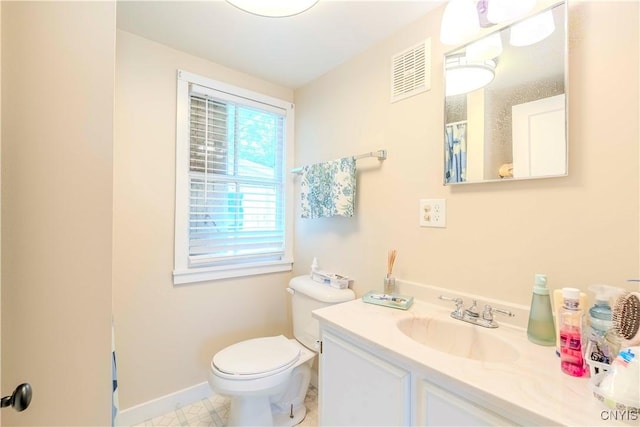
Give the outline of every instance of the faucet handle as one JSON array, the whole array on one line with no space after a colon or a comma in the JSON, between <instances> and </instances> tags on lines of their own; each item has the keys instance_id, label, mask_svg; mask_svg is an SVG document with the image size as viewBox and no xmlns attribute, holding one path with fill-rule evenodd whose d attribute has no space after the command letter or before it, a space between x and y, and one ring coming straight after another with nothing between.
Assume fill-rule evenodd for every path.
<instances>
[{"instance_id":1,"label":"faucet handle","mask_svg":"<svg viewBox=\"0 0 640 427\"><path fill-rule=\"evenodd\" d=\"M462 299L458 297L454 298L442 295L440 295L439 298L440 300L451 301L455 303L456 305L460 304L464 304L463 303Z\"/></svg>"},{"instance_id":2,"label":"faucet handle","mask_svg":"<svg viewBox=\"0 0 640 427\"><path fill-rule=\"evenodd\" d=\"M464 304L462 299L458 297L457 298L453 298L442 295L440 295L439 298L440 300L451 301L455 304L456 308L454 312L455 313L459 315L462 315L462 308L463 304Z\"/></svg>"},{"instance_id":3,"label":"faucet handle","mask_svg":"<svg viewBox=\"0 0 640 427\"><path fill-rule=\"evenodd\" d=\"M484 306L484 310L482 316L483 319L489 321L489 322L493 321L493 310L491 306L487 304L487 305Z\"/></svg>"},{"instance_id":4,"label":"faucet handle","mask_svg":"<svg viewBox=\"0 0 640 427\"><path fill-rule=\"evenodd\" d=\"M493 312L508 316L509 317L513 317L516 315L511 312L507 310L498 309L494 308L487 304L488 305L485 305L482 317L484 320L491 321L493 320Z\"/></svg>"}]
</instances>

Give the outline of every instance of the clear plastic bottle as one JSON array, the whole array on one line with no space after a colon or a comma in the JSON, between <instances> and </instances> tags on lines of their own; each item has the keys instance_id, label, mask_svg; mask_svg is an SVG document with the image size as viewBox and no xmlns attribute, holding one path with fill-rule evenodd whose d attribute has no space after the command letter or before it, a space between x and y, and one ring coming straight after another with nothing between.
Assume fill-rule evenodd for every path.
<instances>
[{"instance_id":1,"label":"clear plastic bottle","mask_svg":"<svg viewBox=\"0 0 640 427\"><path fill-rule=\"evenodd\" d=\"M527 330L528 339L533 343L546 346L552 346L556 344L556 337L550 298L546 275L542 274L536 274L532 297Z\"/></svg>"},{"instance_id":2,"label":"clear plastic bottle","mask_svg":"<svg viewBox=\"0 0 640 427\"><path fill-rule=\"evenodd\" d=\"M609 343L606 338L607 333L611 330L613 324L612 317L612 311L610 303L613 297L620 293L621 289L606 285L591 285L590 289L595 295L595 304L588 310L589 328L587 328L588 336L586 356L589 360L601 363L610 364L618 353L609 347Z\"/></svg>"},{"instance_id":3,"label":"clear plastic bottle","mask_svg":"<svg viewBox=\"0 0 640 427\"><path fill-rule=\"evenodd\" d=\"M559 323L560 335L560 347L561 368L563 372L576 377L580 377L584 376L586 372L582 346L582 323L583 313L579 306L580 294L580 290L575 288L563 288L562 291L564 303L560 313Z\"/></svg>"},{"instance_id":4,"label":"clear plastic bottle","mask_svg":"<svg viewBox=\"0 0 640 427\"><path fill-rule=\"evenodd\" d=\"M313 275L319 268L318 262L316 257L314 257L310 268L311 268L310 275L313 276Z\"/></svg>"},{"instance_id":5,"label":"clear plastic bottle","mask_svg":"<svg viewBox=\"0 0 640 427\"><path fill-rule=\"evenodd\" d=\"M603 335L612 327L612 311L610 306L608 300L598 295L595 301L594 306L590 308L589 312L590 318L590 323L591 327Z\"/></svg>"}]
</instances>

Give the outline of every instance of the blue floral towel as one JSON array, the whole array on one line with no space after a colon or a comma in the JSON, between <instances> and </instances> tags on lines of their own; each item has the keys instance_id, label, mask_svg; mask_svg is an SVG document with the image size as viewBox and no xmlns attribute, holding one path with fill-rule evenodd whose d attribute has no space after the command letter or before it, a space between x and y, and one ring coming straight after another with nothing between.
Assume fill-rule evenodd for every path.
<instances>
[{"instance_id":1,"label":"blue floral towel","mask_svg":"<svg viewBox=\"0 0 640 427\"><path fill-rule=\"evenodd\" d=\"M355 157L347 157L336 160L302 167L301 196L302 218L318 218L338 215L352 217L354 212L356 178Z\"/></svg>"}]
</instances>

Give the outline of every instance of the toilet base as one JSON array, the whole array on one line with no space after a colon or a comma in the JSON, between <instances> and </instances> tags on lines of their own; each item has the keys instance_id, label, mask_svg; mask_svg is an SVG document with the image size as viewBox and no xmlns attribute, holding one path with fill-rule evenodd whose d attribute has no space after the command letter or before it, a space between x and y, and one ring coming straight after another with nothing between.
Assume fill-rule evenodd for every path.
<instances>
[{"instance_id":1,"label":"toilet base","mask_svg":"<svg viewBox=\"0 0 640 427\"><path fill-rule=\"evenodd\" d=\"M312 358L294 369L288 383L289 387L282 392L275 395L235 395L231 397L228 426L268 426L291 427L300 423L306 415L306 409L304 401L310 380L310 367Z\"/></svg>"},{"instance_id":2,"label":"toilet base","mask_svg":"<svg viewBox=\"0 0 640 427\"><path fill-rule=\"evenodd\" d=\"M273 418L270 401L268 396L233 396L230 405L229 417L227 426L231 427L252 426L269 426L273 425Z\"/></svg>"},{"instance_id":3,"label":"toilet base","mask_svg":"<svg viewBox=\"0 0 640 427\"><path fill-rule=\"evenodd\" d=\"M236 397L232 398L227 426L232 427L259 426L267 426L290 427L297 425L305 418L307 409L303 404L293 408L286 412L278 412L273 409L268 397L258 397L254 396L246 397Z\"/></svg>"},{"instance_id":4,"label":"toilet base","mask_svg":"<svg viewBox=\"0 0 640 427\"><path fill-rule=\"evenodd\" d=\"M303 405L298 405L298 408L294 407L292 412L291 410L287 413L273 413L273 426L291 427L296 425L302 422L306 415L307 408Z\"/></svg>"}]
</instances>

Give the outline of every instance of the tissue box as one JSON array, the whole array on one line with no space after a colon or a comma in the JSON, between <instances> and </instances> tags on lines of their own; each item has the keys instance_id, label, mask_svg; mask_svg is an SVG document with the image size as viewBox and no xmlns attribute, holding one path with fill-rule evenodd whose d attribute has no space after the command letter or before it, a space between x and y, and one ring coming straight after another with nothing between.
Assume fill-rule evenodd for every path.
<instances>
[{"instance_id":1,"label":"tissue box","mask_svg":"<svg viewBox=\"0 0 640 427\"><path fill-rule=\"evenodd\" d=\"M327 284L335 288L344 289L348 288L353 284L353 280L345 276L337 274L329 273L322 271L313 271L311 274L311 278L315 281L320 283Z\"/></svg>"}]
</instances>

